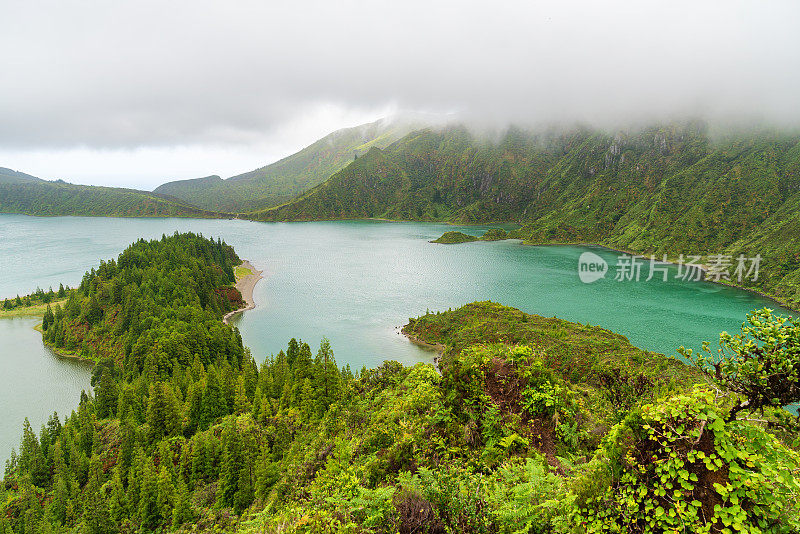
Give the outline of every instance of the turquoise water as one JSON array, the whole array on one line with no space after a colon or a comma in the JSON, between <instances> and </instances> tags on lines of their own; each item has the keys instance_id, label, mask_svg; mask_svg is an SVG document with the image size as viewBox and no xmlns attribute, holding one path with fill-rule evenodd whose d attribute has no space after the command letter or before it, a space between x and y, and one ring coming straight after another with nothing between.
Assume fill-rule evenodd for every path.
<instances>
[{"instance_id":1,"label":"turquoise water","mask_svg":"<svg viewBox=\"0 0 800 534\"><path fill-rule=\"evenodd\" d=\"M115 257L133 240L190 230L226 240L265 274L255 291L256 309L238 316L234 321L258 361L284 347L291 337L300 337L316 348L322 335L330 339L338 362L356 369L392 359L407 363L432 360L432 354L408 342L397 330L409 317L457 306L476 300L492 300L533 313L602 326L624 334L637 346L672 355L680 345L698 347L703 340L716 340L721 330L737 330L749 310L776 304L748 292L712 284L675 281L615 282L612 275L588 285L580 282L577 273L578 256L590 248L566 246L532 247L511 241L440 245L428 243L445 231L455 229L479 235L486 227L461 228L438 224L361 221L293 223L170 219L40 218L0 214L0 297L13 296L60 283L78 284L83 273L103 259ZM0 405L17 415L0 419L0 462L19 438L22 413L29 413L35 430L55 408L61 413L76 405L81 390L89 380L85 368L60 360L42 369L40 360L53 357L43 351L38 334L28 329L27 323L0 321L0 363L6 383L0 390ZM603 249L591 248L613 267L618 254ZM19 378L22 369L36 380Z\"/></svg>"}]
</instances>

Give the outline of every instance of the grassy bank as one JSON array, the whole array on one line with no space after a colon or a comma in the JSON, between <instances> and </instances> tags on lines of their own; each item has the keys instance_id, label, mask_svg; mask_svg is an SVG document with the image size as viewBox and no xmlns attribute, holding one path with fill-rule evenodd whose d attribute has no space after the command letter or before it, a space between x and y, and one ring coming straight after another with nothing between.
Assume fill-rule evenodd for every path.
<instances>
[{"instance_id":1,"label":"grassy bank","mask_svg":"<svg viewBox=\"0 0 800 534\"><path fill-rule=\"evenodd\" d=\"M9 309L0 308L0 319L4 318L25 317L42 317L47 309L48 304L35 304L37 305L26 306ZM63 300L54 301L49 304L51 308L55 308L56 304L64 305L67 299L61 299Z\"/></svg>"},{"instance_id":2,"label":"grassy bank","mask_svg":"<svg viewBox=\"0 0 800 534\"><path fill-rule=\"evenodd\" d=\"M253 274L253 271L249 268L243 265L234 267L234 274L236 279L238 280L245 277Z\"/></svg>"}]
</instances>

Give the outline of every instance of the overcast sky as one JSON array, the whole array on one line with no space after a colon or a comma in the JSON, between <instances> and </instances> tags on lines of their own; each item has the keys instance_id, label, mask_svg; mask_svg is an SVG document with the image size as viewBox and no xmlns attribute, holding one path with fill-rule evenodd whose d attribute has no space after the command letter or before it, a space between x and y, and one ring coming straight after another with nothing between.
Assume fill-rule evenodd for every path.
<instances>
[{"instance_id":1,"label":"overcast sky","mask_svg":"<svg viewBox=\"0 0 800 534\"><path fill-rule=\"evenodd\" d=\"M792 125L800 124L800 1L569 1L535 2L327 1L323 2L85 1L38 1L0 0L0 165L37 175L82 183L134 186L149 189L165 181L216 174L226 177L255 168L289 154L333 130L406 110L458 114L493 122L578 121L606 125L677 115L758 119Z\"/></svg>"}]
</instances>

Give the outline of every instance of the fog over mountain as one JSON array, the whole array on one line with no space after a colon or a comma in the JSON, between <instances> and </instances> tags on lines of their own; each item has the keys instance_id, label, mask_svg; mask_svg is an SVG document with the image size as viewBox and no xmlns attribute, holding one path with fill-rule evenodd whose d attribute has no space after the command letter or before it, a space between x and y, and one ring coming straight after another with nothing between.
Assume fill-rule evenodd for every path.
<instances>
[{"instance_id":1,"label":"fog over mountain","mask_svg":"<svg viewBox=\"0 0 800 534\"><path fill-rule=\"evenodd\" d=\"M293 152L334 130L405 110L457 115L481 124L577 122L613 127L629 122L681 116L764 121L790 127L800 122L800 34L800 3L789 1L569 2L374 2L169 2L106 3L71 1L24 3L1 0L0 13L0 164L40 176L81 182L146 187L168 180L215 174L228 176L254 168Z\"/></svg>"}]
</instances>

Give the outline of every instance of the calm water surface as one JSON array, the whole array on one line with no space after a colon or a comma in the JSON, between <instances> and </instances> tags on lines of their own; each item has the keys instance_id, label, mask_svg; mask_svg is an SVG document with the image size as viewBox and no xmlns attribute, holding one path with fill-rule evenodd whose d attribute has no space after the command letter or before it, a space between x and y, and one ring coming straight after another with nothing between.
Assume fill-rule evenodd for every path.
<instances>
[{"instance_id":1,"label":"calm water surface","mask_svg":"<svg viewBox=\"0 0 800 534\"><path fill-rule=\"evenodd\" d=\"M33 328L40 320L32 318L1 319L0 322L0 405L0 470L4 464L12 448L18 448L24 418L28 417L37 435L40 427L55 410L63 417L77 407L81 389L90 390L90 376L91 366L59 357L43 345L40 333Z\"/></svg>"},{"instance_id":2,"label":"calm water surface","mask_svg":"<svg viewBox=\"0 0 800 534\"><path fill-rule=\"evenodd\" d=\"M672 355L680 345L698 347L703 340L716 340L720 330L737 330L748 310L775 304L754 294L713 284L676 281L615 282L611 276L588 285L578 281L577 260L586 247L529 247L514 241L441 245L427 242L447 230L456 229L478 235L485 227L454 228L448 225L367 221L288 223L171 219L43 218L0 214L0 299L63 283L76 286L86 270L118 254L134 240L189 230L224 239L265 274L255 289L257 307L234 320L258 361L284 347L291 337L303 338L315 349L323 335L330 338L338 363L355 369L392 359L407 363L432 360L432 354L411 344L395 330L410 317L479 300L492 300L534 313L602 326L624 334L637 346ZM1 406L5 415L0 421L0 462L19 441L22 418L27 414L36 430L54 409L63 415L76 406L81 389L89 387L86 367L54 358L42 345L39 334L32 330L33 320L0 320ZM613 265L617 254L603 249L591 249Z\"/></svg>"}]
</instances>

